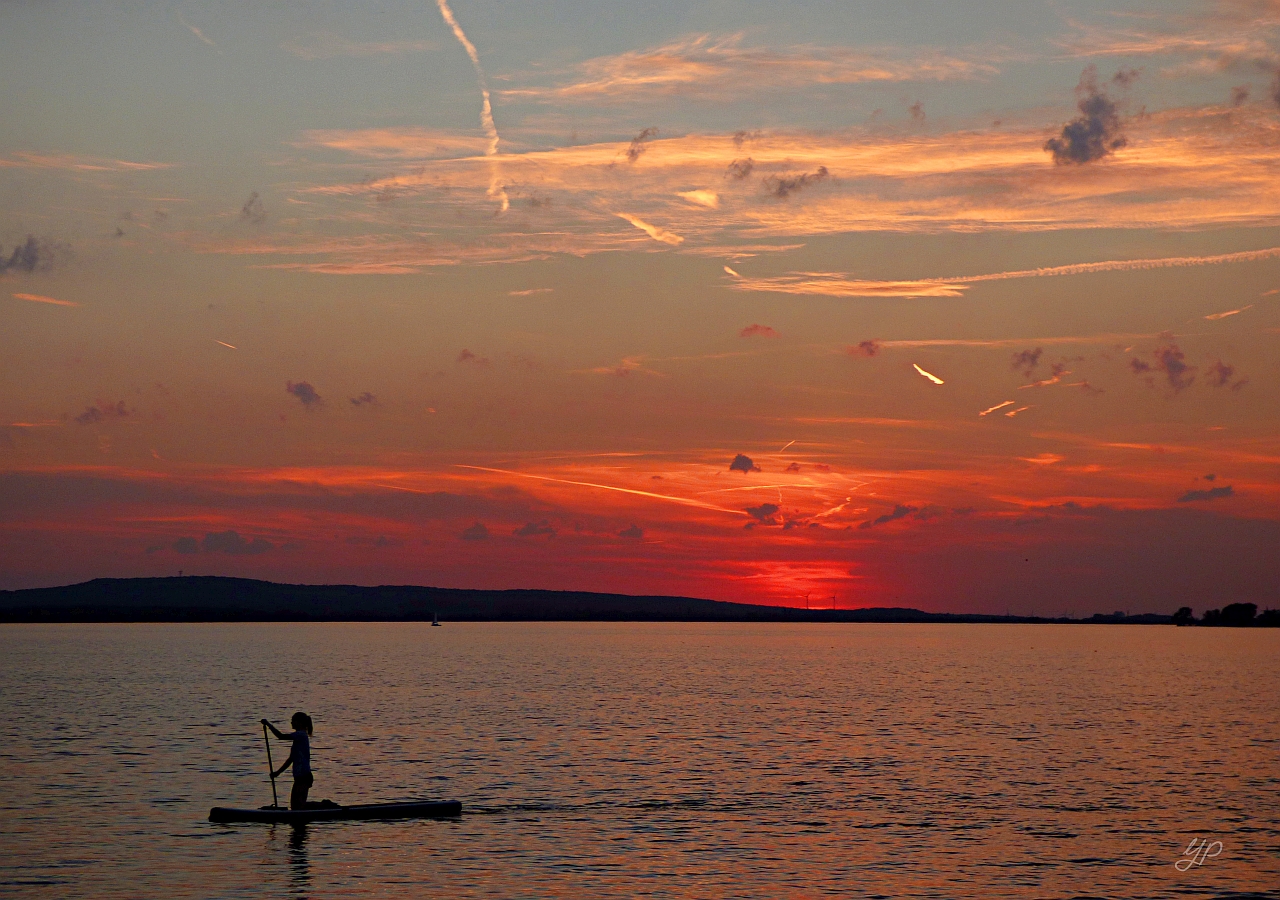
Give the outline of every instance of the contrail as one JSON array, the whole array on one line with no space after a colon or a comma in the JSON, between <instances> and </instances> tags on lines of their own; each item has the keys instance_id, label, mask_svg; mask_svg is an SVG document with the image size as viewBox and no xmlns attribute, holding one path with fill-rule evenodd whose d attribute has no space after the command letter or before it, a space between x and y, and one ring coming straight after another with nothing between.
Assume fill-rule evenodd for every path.
<instances>
[{"instance_id":1,"label":"contrail","mask_svg":"<svg viewBox=\"0 0 1280 900\"><path fill-rule=\"evenodd\" d=\"M480 63L477 50L467 37L455 18L446 0L437 0L438 7L444 20L449 26L469 57L476 72L482 96L481 124L488 138L486 156L492 158L498 156L499 136L493 119L491 101L486 77ZM488 196L501 202L501 213L509 210L509 199L502 184L498 164L494 159L491 163L491 179Z\"/></svg>"},{"instance_id":2,"label":"contrail","mask_svg":"<svg viewBox=\"0 0 1280 900\"><path fill-rule=\"evenodd\" d=\"M80 304L70 301L62 300L42 295L23 293L14 293L10 295L17 299L33 302L72 307L78 307Z\"/></svg>"},{"instance_id":3,"label":"contrail","mask_svg":"<svg viewBox=\"0 0 1280 900\"><path fill-rule=\"evenodd\" d=\"M826 272L797 272L782 276L762 278L743 278L729 285L733 290L805 294L846 297L920 297L959 298L972 284L991 281L1075 275L1104 272L1135 271L1184 267L1194 267L1266 260L1280 256L1280 246L1265 249L1205 256L1191 256L1105 261L965 276L956 276L910 280L880 281L851 278L844 273Z\"/></svg>"},{"instance_id":4,"label":"contrail","mask_svg":"<svg viewBox=\"0 0 1280 900\"><path fill-rule=\"evenodd\" d=\"M984 417L995 411L1014 404L1013 400L1007 400L978 413L979 417Z\"/></svg>"},{"instance_id":5,"label":"contrail","mask_svg":"<svg viewBox=\"0 0 1280 900\"><path fill-rule=\"evenodd\" d=\"M1248 305L1240 308L1222 312L1203 316L1205 320L1215 321L1238 314L1253 308L1253 304Z\"/></svg>"},{"instance_id":6,"label":"contrail","mask_svg":"<svg viewBox=\"0 0 1280 900\"><path fill-rule=\"evenodd\" d=\"M569 485L588 487L640 496L699 508L738 515L749 515L739 510L734 510L695 500L595 483L576 481L494 468L458 464L456 467Z\"/></svg>"},{"instance_id":7,"label":"contrail","mask_svg":"<svg viewBox=\"0 0 1280 900\"><path fill-rule=\"evenodd\" d=\"M779 453L783 452L789 447L796 443L796 440L792 440L782 447Z\"/></svg>"},{"instance_id":8,"label":"contrail","mask_svg":"<svg viewBox=\"0 0 1280 900\"><path fill-rule=\"evenodd\" d=\"M216 343L233 350L239 349L237 347L228 343L215 339L214 339Z\"/></svg>"},{"instance_id":9,"label":"contrail","mask_svg":"<svg viewBox=\"0 0 1280 900\"><path fill-rule=\"evenodd\" d=\"M940 385L945 384L944 380L926 371L916 364L911 364L919 374L928 379L935 384Z\"/></svg>"},{"instance_id":10,"label":"contrail","mask_svg":"<svg viewBox=\"0 0 1280 900\"><path fill-rule=\"evenodd\" d=\"M210 39L197 27L188 22L180 16L179 19L199 40L207 45L216 49L216 44Z\"/></svg>"}]
</instances>

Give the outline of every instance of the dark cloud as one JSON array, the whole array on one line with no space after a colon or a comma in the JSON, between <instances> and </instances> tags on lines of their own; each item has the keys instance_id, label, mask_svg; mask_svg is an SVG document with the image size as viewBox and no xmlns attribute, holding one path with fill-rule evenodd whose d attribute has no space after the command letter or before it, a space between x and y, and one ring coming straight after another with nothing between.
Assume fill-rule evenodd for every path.
<instances>
[{"instance_id":1,"label":"dark cloud","mask_svg":"<svg viewBox=\"0 0 1280 900\"><path fill-rule=\"evenodd\" d=\"M1026 377L1030 377L1032 373L1038 364L1043 352L1043 348L1037 347L1032 350L1020 351L1012 355L1011 368L1022 373Z\"/></svg>"},{"instance_id":2,"label":"dark cloud","mask_svg":"<svg viewBox=\"0 0 1280 900\"><path fill-rule=\"evenodd\" d=\"M301 401L306 408L310 409L323 403L322 399L311 384L305 381L296 383L288 381L286 387L286 391Z\"/></svg>"},{"instance_id":3,"label":"dark cloud","mask_svg":"<svg viewBox=\"0 0 1280 900\"><path fill-rule=\"evenodd\" d=\"M926 117L922 102L918 100L915 103L908 107L908 111L913 121L919 123L923 123Z\"/></svg>"},{"instance_id":4,"label":"dark cloud","mask_svg":"<svg viewBox=\"0 0 1280 900\"><path fill-rule=\"evenodd\" d=\"M1228 386L1233 390L1238 390L1247 383L1247 379L1241 378L1236 378L1236 371L1235 367L1220 360L1216 360L1213 366L1209 367L1205 374L1210 385L1214 387L1224 387Z\"/></svg>"},{"instance_id":5,"label":"dark cloud","mask_svg":"<svg viewBox=\"0 0 1280 900\"><path fill-rule=\"evenodd\" d=\"M645 143L650 140L658 134L658 129L655 127L647 127L642 130L631 142L626 153L627 158L629 162L634 163L646 150Z\"/></svg>"},{"instance_id":6,"label":"dark cloud","mask_svg":"<svg viewBox=\"0 0 1280 900\"><path fill-rule=\"evenodd\" d=\"M1230 99L1231 106L1236 107L1242 106L1248 99L1250 95L1250 88L1247 84L1231 88Z\"/></svg>"},{"instance_id":7,"label":"dark cloud","mask_svg":"<svg viewBox=\"0 0 1280 900\"><path fill-rule=\"evenodd\" d=\"M365 405L377 405L378 401L375 395L370 392L366 391L355 397L349 398L349 402L353 405L358 407Z\"/></svg>"},{"instance_id":8,"label":"dark cloud","mask_svg":"<svg viewBox=\"0 0 1280 900\"><path fill-rule=\"evenodd\" d=\"M1204 475L1205 480L1212 482L1216 480L1216 474L1211 474L1213 473Z\"/></svg>"},{"instance_id":9,"label":"dark cloud","mask_svg":"<svg viewBox=\"0 0 1280 900\"><path fill-rule=\"evenodd\" d=\"M0 253L0 274L12 271L30 273L38 269L45 270L51 266L54 253L54 248L47 243L37 239L32 235L28 235L24 243L16 245L7 260Z\"/></svg>"},{"instance_id":10,"label":"dark cloud","mask_svg":"<svg viewBox=\"0 0 1280 900\"><path fill-rule=\"evenodd\" d=\"M764 184L769 193L778 199L783 199L812 185L823 181L829 177L829 172L825 166L819 166L814 172L791 176L770 176L764 179Z\"/></svg>"},{"instance_id":11,"label":"dark cloud","mask_svg":"<svg viewBox=\"0 0 1280 900\"><path fill-rule=\"evenodd\" d=\"M111 418L124 418L131 414L122 400L113 405L100 401L95 405L86 407L85 411L72 418L76 423L86 425L100 423Z\"/></svg>"},{"instance_id":12,"label":"dark cloud","mask_svg":"<svg viewBox=\"0 0 1280 900\"><path fill-rule=\"evenodd\" d=\"M480 367L487 367L491 365L491 360L487 358L478 355L468 349L463 348L456 359L456 363L461 364L468 363Z\"/></svg>"},{"instance_id":13,"label":"dark cloud","mask_svg":"<svg viewBox=\"0 0 1280 900\"><path fill-rule=\"evenodd\" d=\"M460 536L462 540L473 541L484 540L489 537L489 531L485 525L479 522L476 522L462 532Z\"/></svg>"},{"instance_id":14,"label":"dark cloud","mask_svg":"<svg viewBox=\"0 0 1280 900\"><path fill-rule=\"evenodd\" d=\"M1214 499L1234 496L1233 486L1226 486L1204 490L1190 490L1178 498L1177 502L1182 503L1213 500Z\"/></svg>"},{"instance_id":15,"label":"dark cloud","mask_svg":"<svg viewBox=\"0 0 1280 900\"><path fill-rule=\"evenodd\" d=\"M618 532L618 536L625 539L640 540L643 536L643 530L638 526L634 524Z\"/></svg>"},{"instance_id":16,"label":"dark cloud","mask_svg":"<svg viewBox=\"0 0 1280 900\"><path fill-rule=\"evenodd\" d=\"M212 533L207 533L201 543L201 549L205 552L220 552L232 555L256 555L273 549L273 545L262 538L255 538L248 540L242 537L235 530L229 530L224 532Z\"/></svg>"},{"instance_id":17,"label":"dark cloud","mask_svg":"<svg viewBox=\"0 0 1280 900\"><path fill-rule=\"evenodd\" d=\"M172 549L176 552L184 554L196 554L199 550L199 545L196 539L191 537L182 537L173 542Z\"/></svg>"},{"instance_id":18,"label":"dark cloud","mask_svg":"<svg viewBox=\"0 0 1280 900\"><path fill-rule=\"evenodd\" d=\"M735 147L740 149L745 142L758 140L762 135L762 131L752 131L740 130L735 132L732 139Z\"/></svg>"},{"instance_id":19,"label":"dark cloud","mask_svg":"<svg viewBox=\"0 0 1280 900\"><path fill-rule=\"evenodd\" d=\"M266 212L265 207L257 191L253 191L243 205L238 216L241 220L257 224L262 223L266 218Z\"/></svg>"},{"instance_id":20,"label":"dark cloud","mask_svg":"<svg viewBox=\"0 0 1280 900\"><path fill-rule=\"evenodd\" d=\"M790 473L796 473L801 471L801 467L799 463L793 461L788 465L784 471Z\"/></svg>"},{"instance_id":21,"label":"dark cloud","mask_svg":"<svg viewBox=\"0 0 1280 900\"><path fill-rule=\"evenodd\" d=\"M1195 378L1195 368L1185 363L1185 355L1176 344L1171 343L1156 349L1153 353L1156 360L1156 369L1165 373L1169 385L1175 392L1179 392L1192 384Z\"/></svg>"},{"instance_id":22,"label":"dark cloud","mask_svg":"<svg viewBox=\"0 0 1280 900\"><path fill-rule=\"evenodd\" d=\"M354 535L345 539L345 543L352 546L367 547L374 549L382 549L388 547L394 547L403 546L403 542L397 539L389 538L384 535L379 535L375 538L371 538L366 535ZM287 549L287 545L282 545L281 549Z\"/></svg>"},{"instance_id":23,"label":"dark cloud","mask_svg":"<svg viewBox=\"0 0 1280 900\"><path fill-rule=\"evenodd\" d=\"M1121 131L1122 125L1117 106L1097 83L1097 69L1091 64L1083 72L1076 90L1081 115L1063 127L1060 135L1047 141L1043 149L1052 153L1055 164L1086 164L1101 159L1128 143Z\"/></svg>"},{"instance_id":24,"label":"dark cloud","mask_svg":"<svg viewBox=\"0 0 1280 900\"><path fill-rule=\"evenodd\" d=\"M760 523L774 523L776 514L779 512L780 507L772 503L764 503L759 506L753 507L747 507L745 511Z\"/></svg>"},{"instance_id":25,"label":"dark cloud","mask_svg":"<svg viewBox=\"0 0 1280 900\"><path fill-rule=\"evenodd\" d=\"M846 348L846 352L850 355L855 356L874 357L880 352L881 346L881 342L877 339L872 339L859 342L856 346L850 346Z\"/></svg>"},{"instance_id":26,"label":"dark cloud","mask_svg":"<svg viewBox=\"0 0 1280 900\"><path fill-rule=\"evenodd\" d=\"M539 522L530 522L514 530L513 533L516 537L555 536L556 532L546 519Z\"/></svg>"},{"instance_id":27,"label":"dark cloud","mask_svg":"<svg viewBox=\"0 0 1280 900\"><path fill-rule=\"evenodd\" d=\"M893 512L882 515L874 520L863 521L859 526L860 529L867 529L903 518L919 511L917 507L902 505L895 505Z\"/></svg>"},{"instance_id":28,"label":"dark cloud","mask_svg":"<svg viewBox=\"0 0 1280 900\"><path fill-rule=\"evenodd\" d=\"M771 327L758 324L753 324L743 328L740 332L740 337L746 338L754 336L759 336L767 338L777 337L777 332Z\"/></svg>"},{"instance_id":29,"label":"dark cloud","mask_svg":"<svg viewBox=\"0 0 1280 900\"><path fill-rule=\"evenodd\" d=\"M826 472L831 472L831 468L828 464L815 463L812 467L817 471Z\"/></svg>"},{"instance_id":30,"label":"dark cloud","mask_svg":"<svg viewBox=\"0 0 1280 900\"><path fill-rule=\"evenodd\" d=\"M1280 71L1277 71L1276 75L1270 87L1270 97L1277 106L1280 106Z\"/></svg>"},{"instance_id":31,"label":"dark cloud","mask_svg":"<svg viewBox=\"0 0 1280 900\"><path fill-rule=\"evenodd\" d=\"M737 454L731 462L729 466L729 471L740 471L744 473L756 472L761 471L760 467L756 465L752 459L742 454Z\"/></svg>"},{"instance_id":32,"label":"dark cloud","mask_svg":"<svg viewBox=\"0 0 1280 900\"><path fill-rule=\"evenodd\" d=\"M734 159L727 167L725 176L737 180L743 180L750 176L754 168L754 160L750 157L743 159Z\"/></svg>"},{"instance_id":33,"label":"dark cloud","mask_svg":"<svg viewBox=\"0 0 1280 900\"><path fill-rule=\"evenodd\" d=\"M1112 82L1122 89L1127 89L1137 80L1140 75L1140 70L1131 67L1129 68L1121 68L1113 75Z\"/></svg>"}]
</instances>

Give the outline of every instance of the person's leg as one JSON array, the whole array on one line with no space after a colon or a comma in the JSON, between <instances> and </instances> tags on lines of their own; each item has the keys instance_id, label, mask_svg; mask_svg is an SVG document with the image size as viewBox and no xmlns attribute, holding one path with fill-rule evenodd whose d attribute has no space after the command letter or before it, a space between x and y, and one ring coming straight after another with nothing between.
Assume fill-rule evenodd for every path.
<instances>
[{"instance_id":1,"label":"person's leg","mask_svg":"<svg viewBox=\"0 0 1280 900\"><path fill-rule=\"evenodd\" d=\"M309 790L313 783L314 779L311 773L295 775L291 795L291 800L290 805L292 809L303 809L306 805Z\"/></svg>"}]
</instances>

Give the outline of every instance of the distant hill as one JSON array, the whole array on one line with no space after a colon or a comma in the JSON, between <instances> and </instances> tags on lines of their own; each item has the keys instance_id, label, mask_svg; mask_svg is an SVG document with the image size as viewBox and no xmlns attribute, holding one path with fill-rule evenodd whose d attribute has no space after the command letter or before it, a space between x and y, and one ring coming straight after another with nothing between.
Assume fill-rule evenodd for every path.
<instances>
[{"instance_id":1,"label":"distant hill","mask_svg":"<svg viewBox=\"0 0 1280 900\"><path fill-rule=\"evenodd\" d=\"M929 613L909 608L814 609L762 606L683 597L534 590L489 591L409 586L291 585L239 578L189 576L164 578L98 579L71 586L0 592L0 622L186 622L239 621L430 621L435 614L443 621L641 621L770 622L1048 622L1069 620L1028 617ZM1142 624L1171 621L1169 616L1134 616L1127 620Z\"/></svg>"}]
</instances>

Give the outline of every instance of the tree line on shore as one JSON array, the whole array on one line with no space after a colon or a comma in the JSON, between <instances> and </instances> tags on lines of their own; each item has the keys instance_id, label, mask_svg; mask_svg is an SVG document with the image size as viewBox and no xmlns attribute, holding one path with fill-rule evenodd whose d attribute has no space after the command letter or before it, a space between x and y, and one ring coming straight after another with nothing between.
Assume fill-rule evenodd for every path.
<instances>
[{"instance_id":1,"label":"tree line on shore","mask_svg":"<svg viewBox=\"0 0 1280 900\"><path fill-rule=\"evenodd\" d=\"M1180 607L1173 616L1173 624L1181 626L1256 627L1280 627L1280 610L1269 609L1258 615L1256 603L1231 603L1220 609L1208 609L1199 620L1194 615L1191 607Z\"/></svg>"}]
</instances>

